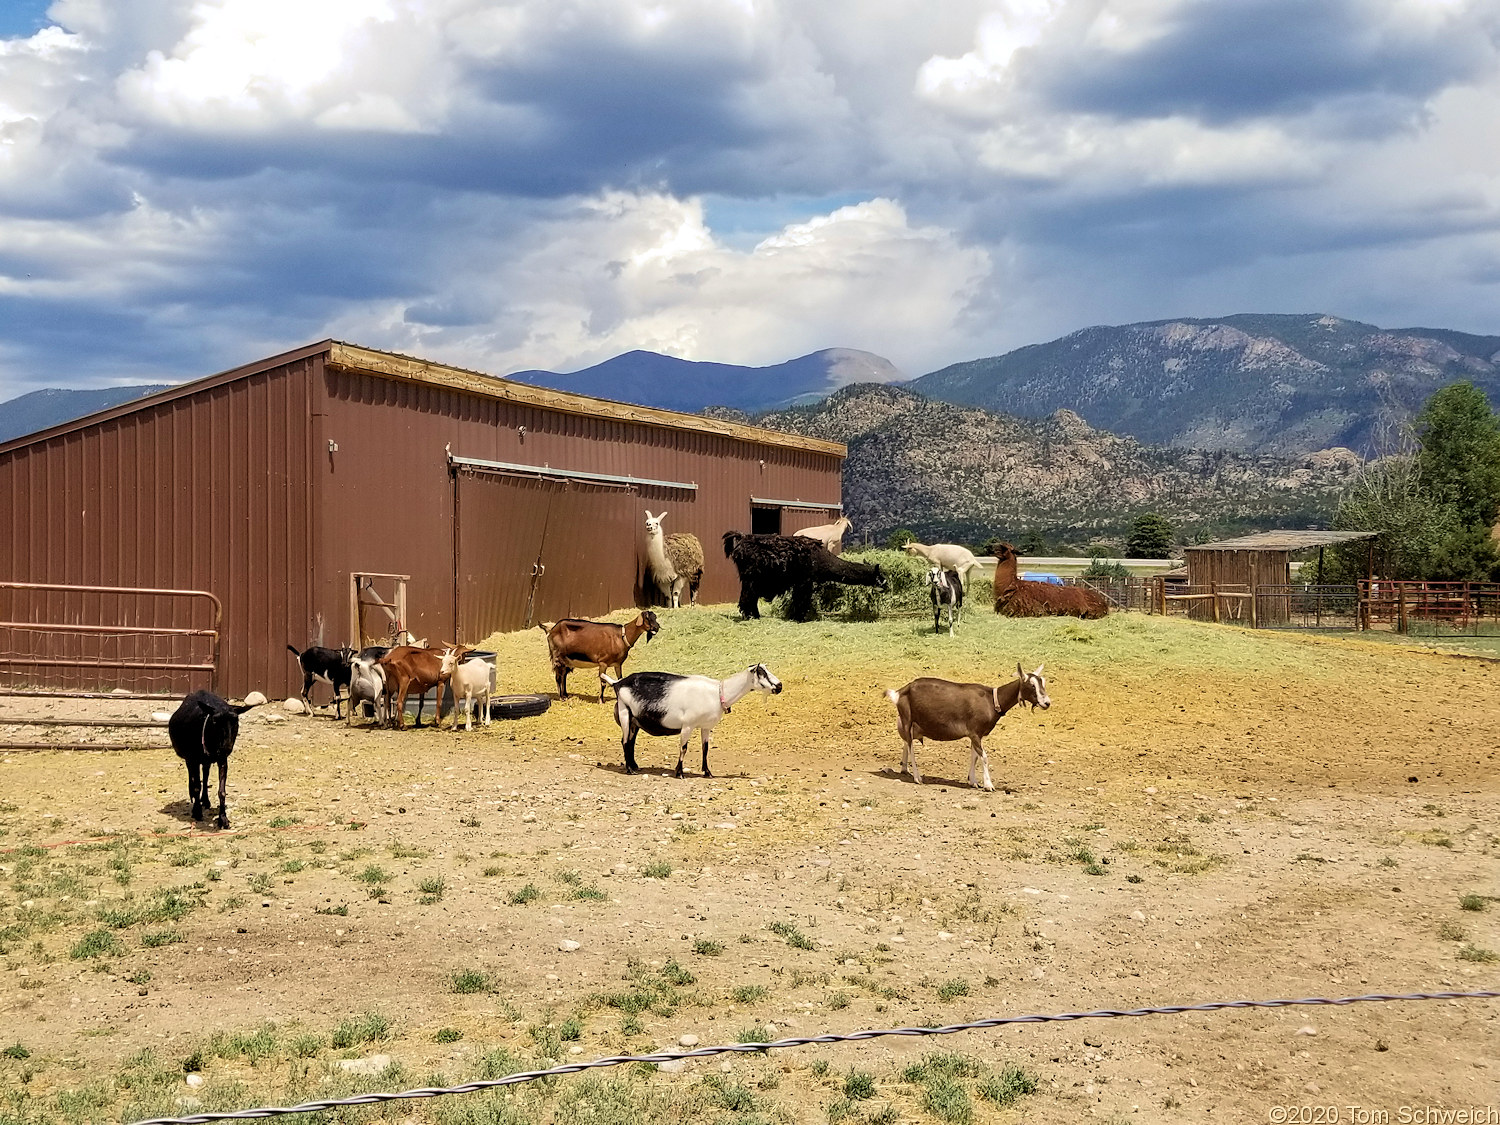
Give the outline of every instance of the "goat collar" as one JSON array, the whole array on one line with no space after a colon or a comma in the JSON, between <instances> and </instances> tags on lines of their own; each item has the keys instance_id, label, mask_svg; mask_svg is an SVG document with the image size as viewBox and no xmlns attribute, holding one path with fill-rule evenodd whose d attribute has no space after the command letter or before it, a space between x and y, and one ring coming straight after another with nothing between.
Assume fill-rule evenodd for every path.
<instances>
[{"instance_id":1,"label":"goat collar","mask_svg":"<svg viewBox=\"0 0 1500 1125\"><path fill-rule=\"evenodd\" d=\"M727 714L731 712L731 707L725 700L723 683L721 681L719 691L719 701L722 713Z\"/></svg>"}]
</instances>

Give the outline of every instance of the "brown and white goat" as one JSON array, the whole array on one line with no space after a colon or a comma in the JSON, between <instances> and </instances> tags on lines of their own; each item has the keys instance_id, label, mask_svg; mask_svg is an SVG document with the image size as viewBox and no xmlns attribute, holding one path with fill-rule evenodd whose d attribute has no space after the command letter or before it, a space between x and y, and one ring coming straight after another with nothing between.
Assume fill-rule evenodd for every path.
<instances>
[{"instance_id":1,"label":"brown and white goat","mask_svg":"<svg viewBox=\"0 0 1500 1125\"><path fill-rule=\"evenodd\" d=\"M385 686L386 712L394 718L397 729L404 729L405 706L410 691L415 690L421 695L437 687L437 716L433 725L440 729L443 691L454 670L471 647L450 644L439 650L402 646L393 649L377 662L383 671ZM420 705L415 725L421 727Z\"/></svg>"},{"instance_id":2,"label":"brown and white goat","mask_svg":"<svg viewBox=\"0 0 1500 1125\"><path fill-rule=\"evenodd\" d=\"M971 741L969 786L976 787L976 766L982 766L982 789L993 791L983 739L1007 712L1021 702L1046 709L1050 706L1040 663L1034 672L1028 673L1018 664L1018 678L1010 683L996 687L974 683L957 683L935 678L917 678L898 690L886 690L886 697L897 706L898 732L904 743L901 772L909 772L917 785L922 781L913 743L929 739L948 742L966 737Z\"/></svg>"},{"instance_id":3,"label":"brown and white goat","mask_svg":"<svg viewBox=\"0 0 1500 1125\"><path fill-rule=\"evenodd\" d=\"M567 699L566 680L571 669L596 668L600 676L599 702L604 702L606 682L604 676L606 670L612 668L616 678L623 676L623 664L634 644L644 635L648 641L661 629L656 616L651 610L643 610L631 621L623 625L577 619L564 619L550 626L538 626L546 630L550 658L558 689L559 699Z\"/></svg>"},{"instance_id":4,"label":"brown and white goat","mask_svg":"<svg viewBox=\"0 0 1500 1125\"><path fill-rule=\"evenodd\" d=\"M1096 619L1108 616L1109 604L1102 594L1088 587L1058 585L1019 578L1017 572L1018 553L1010 544L1000 543L995 545L996 567L994 578L995 612L1013 617L1074 616L1085 619Z\"/></svg>"}]
</instances>

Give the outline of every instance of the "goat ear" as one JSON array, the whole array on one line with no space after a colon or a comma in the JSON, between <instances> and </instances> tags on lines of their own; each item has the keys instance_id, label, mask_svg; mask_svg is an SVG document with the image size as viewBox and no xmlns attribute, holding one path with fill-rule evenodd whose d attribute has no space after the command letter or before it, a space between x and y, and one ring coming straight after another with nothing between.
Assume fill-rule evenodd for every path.
<instances>
[{"instance_id":1,"label":"goat ear","mask_svg":"<svg viewBox=\"0 0 1500 1125\"><path fill-rule=\"evenodd\" d=\"M1039 676L1043 673L1044 664L1039 663L1033 674Z\"/></svg>"},{"instance_id":2,"label":"goat ear","mask_svg":"<svg viewBox=\"0 0 1500 1125\"><path fill-rule=\"evenodd\" d=\"M1018 662L1017 667L1018 677L1024 680L1026 674L1022 665Z\"/></svg>"}]
</instances>

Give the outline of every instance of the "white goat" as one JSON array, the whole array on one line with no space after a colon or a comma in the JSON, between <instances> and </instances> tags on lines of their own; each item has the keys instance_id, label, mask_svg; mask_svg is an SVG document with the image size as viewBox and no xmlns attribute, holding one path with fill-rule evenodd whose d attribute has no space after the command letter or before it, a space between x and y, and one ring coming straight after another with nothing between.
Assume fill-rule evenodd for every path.
<instances>
[{"instance_id":1,"label":"white goat","mask_svg":"<svg viewBox=\"0 0 1500 1125\"><path fill-rule=\"evenodd\" d=\"M840 517L835 523L805 528L793 533L798 536L814 539L822 543L830 552L837 553L841 552L844 535L853 528L851 521L846 517Z\"/></svg>"},{"instance_id":2,"label":"white goat","mask_svg":"<svg viewBox=\"0 0 1500 1125\"><path fill-rule=\"evenodd\" d=\"M711 777L708 758L710 732L738 700L755 690L773 694L782 692L782 683L760 663L722 681L699 675L686 676L660 672L638 672L617 680L600 675L616 692L615 718L621 730L626 772L634 775L638 770L634 752L636 736L641 729L654 736L680 735L680 748L675 777L683 777L683 761L693 728L699 729L702 743L702 776Z\"/></svg>"},{"instance_id":3,"label":"white goat","mask_svg":"<svg viewBox=\"0 0 1500 1125\"><path fill-rule=\"evenodd\" d=\"M450 678L450 685L454 698L455 708L462 710L464 717L464 730L472 731L472 716L475 705L479 705L481 726L487 726L491 723L490 704L492 685L496 670L495 664L480 658L471 658L458 665ZM457 709L453 721L455 728L457 723Z\"/></svg>"},{"instance_id":4,"label":"white goat","mask_svg":"<svg viewBox=\"0 0 1500 1125\"><path fill-rule=\"evenodd\" d=\"M915 542L904 544L904 549L908 554L925 558L931 563L958 574L966 589L968 584L968 575L971 570L982 569L983 564L966 548L955 544L943 544L927 545Z\"/></svg>"},{"instance_id":5,"label":"white goat","mask_svg":"<svg viewBox=\"0 0 1500 1125\"><path fill-rule=\"evenodd\" d=\"M378 663L379 657L389 650L379 649L379 655L360 655L353 658L350 664L351 677L348 689L349 696L348 725L353 726L356 708L361 710L364 703L372 704L377 726L385 726L385 708L384 704L385 678L384 670Z\"/></svg>"},{"instance_id":6,"label":"white goat","mask_svg":"<svg viewBox=\"0 0 1500 1125\"><path fill-rule=\"evenodd\" d=\"M935 564L927 571L926 578L934 615L934 632L940 632L940 619L942 607L946 605L947 609L949 637L953 635L964 600L964 587L957 574Z\"/></svg>"}]
</instances>

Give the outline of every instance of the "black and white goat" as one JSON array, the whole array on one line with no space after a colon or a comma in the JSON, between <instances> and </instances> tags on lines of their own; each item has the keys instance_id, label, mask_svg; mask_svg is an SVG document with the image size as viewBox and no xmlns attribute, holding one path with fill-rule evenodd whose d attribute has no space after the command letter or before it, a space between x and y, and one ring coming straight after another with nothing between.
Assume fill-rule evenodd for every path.
<instances>
[{"instance_id":1,"label":"black and white goat","mask_svg":"<svg viewBox=\"0 0 1500 1125\"><path fill-rule=\"evenodd\" d=\"M210 767L216 764L218 769L219 810L216 825L223 830L230 827L226 809L227 769L228 759L235 746L239 727L239 715L259 704L255 701L234 705L207 691L196 691L186 697L168 720L169 737L175 752L186 764L192 818L201 821L205 810L212 807L208 789Z\"/></svg>"},{"instance_id":2,"label":"black and white goat","mask_svg":"<svg viewBox=\"0 0 1500 1125\"><path fill-rule=\"evenodd\" d=\"M964 599L964 587L959 574L935 564L929 568L926 576L934 617L934 632L940 632L940 618L943 607L947 606L948 634L952 636L962 608Z\"/></svg>"},{"instance_id":3,"label":"black and white goat","mask_svg":"<svg viewBox=\"0 0 1500 1125\"><path fill-rule=\"evenodd\" d=\"M333 688L335 711L335 718L340 717L341 703L340 690L348 688L351 678L351 662L356 653L348 647L336 649L316 646L300 651L288 643L287 648L297 659L304 676L301 698L311 713L312 705L310 692L315 680L327 683Z\"/></svg>"},{"instance_id":4,"label":"black and white goat","mask_svg":"<svg viewBox=\"0 0 1500 1125\"><path fill-rule=\"evenodd\" d=\"M640 672L615 680L600 674L616 691L615 719L620 726L626 773L638 772L634 751L637 733L642 730L654 736L680 735L680 748L675 777L683 777L683 761L694 727L699 730L702 743L702 776L711 777L708 758L710 732L734 704L754 690L778 695L783 684L761 663L722 681L701 675L679 675L661 672Z\"/></svg>"}]
</instances>

